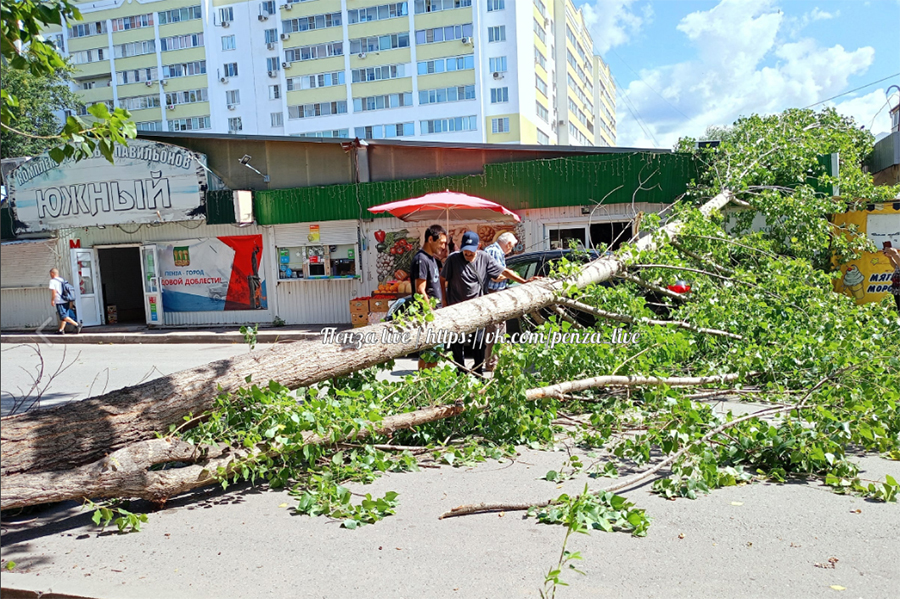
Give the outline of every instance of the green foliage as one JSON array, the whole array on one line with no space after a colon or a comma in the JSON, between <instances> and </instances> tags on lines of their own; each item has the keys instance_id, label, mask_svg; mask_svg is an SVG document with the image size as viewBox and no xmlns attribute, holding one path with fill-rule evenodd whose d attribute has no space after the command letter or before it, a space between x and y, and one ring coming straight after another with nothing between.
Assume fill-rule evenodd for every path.
<instances>
[{"instance_id":1,"label":"green foliage","mask_svg":"<svg viewBox=\"0 0 900 599\"><path fill-rule=\"evenodd\" d=\"M562 494L547 507L532 507L527 514L545 524L562 524L573 532L586 533L592 530L600 530L606 532L621 531L628 532L637 537L646 536L650 521L644 510L635 508L634 504L623 497L609 492L591 493L586 485L583 493L573 496Z\"/></svg>"},{"instance_id":2,"label":"green foliage","mask_svg":"<svg viewBox=\"0 0 900 599\"><path fill-rule=\"evenodd\" d=\"M19 122L28 116L30 99L17 96L15 88L7 88L6 79L12 71L18 71L24 80L45 78L52 80L59 77L59 73L67 71L68 67L52 43L45 40L40 33L42 28L51 25L66 26L73 21L81 20L81 14L75 5L65 0L23 0L14 2L4 2L0 8L0 58L4 73L4 85L0 93L0 121L5 135L11 132L24 137L32 137L36 134L23 130L22 125L28 128L29 122ZM44 142L54 141L63 144L50 150L50 157L59 162L68 159L79 160L92 155L97 150L112 163L115 143L125 143L136 136L136 129L128 111L117 108L111 113L105 104L96 104L87 109L93 121L89 124L77 116L68 116L62 128L51 135L41 136Z\"/></svg>"},{"instance_id":3,"label":"green foliage","mask_svg":"<svg viewBox=\"0 0 900 599\"><path fill-rule=\"evenodd\" d=\"M255 347L257 343L258 331L258 323L251 328L246 325L242 325L239 330L244 339L244 342L249 345L249 350L252 351Z\"/></svg>"},{"instance_id":4,"label":"green foliage","mask_svg":"<svg viewBox=\"0 0 900 599\"><path fill-rule=\"evenodd\" d=\"M85 498L85 505L82 507L95 510L92 517L94 524L105 529L111 522L117 526L119 533L132 532L140 532L142 523L146 523L149 520L147 514L136 514L129 511L118 505L116 500L102 504L97 504Z\"/></svg>"}]
</instances>

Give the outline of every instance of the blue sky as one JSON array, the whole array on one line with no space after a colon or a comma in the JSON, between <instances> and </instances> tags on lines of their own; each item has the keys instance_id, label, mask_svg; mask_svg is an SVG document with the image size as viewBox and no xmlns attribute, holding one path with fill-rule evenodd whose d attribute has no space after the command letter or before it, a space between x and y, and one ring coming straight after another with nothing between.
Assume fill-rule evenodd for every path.
<instances>
[{"instance_id":1,"label":"blue sky","mask_svg":"<svg viewBox=\"0 0 900 599\"><path fill-rule=\"evenodd\" d=\"M609 64L617 83L618 146L670 148L681 135L699 137L709 125L726 126L742 115L775 113L791 107L804 107L887 77L891 78L827 102L877 135L889 132L890 122L886 93L890 85L900 85L900 0L730 0L708 1L664 0L574 0L584 11L597 51ZM891 106L897 103L900 93L893 88Z\"/></svg>"}]
</instances>

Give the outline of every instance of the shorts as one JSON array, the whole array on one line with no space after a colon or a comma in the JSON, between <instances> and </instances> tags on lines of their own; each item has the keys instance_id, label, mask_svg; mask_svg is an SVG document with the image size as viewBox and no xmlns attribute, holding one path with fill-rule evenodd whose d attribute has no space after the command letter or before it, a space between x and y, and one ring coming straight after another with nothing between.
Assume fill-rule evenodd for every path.
<instances>
[{"instance_id":1,"label":"shorts","mask_svg":"<svg viewBox=\"0 0 900 599\"><path fill-rule=\"evenodd\" d=\"M57 313L58 318L60 322L64 321L68 317L75 321L75 315L74 311L69 308L69 303L67 302L65 303L59 303L55 305Z\"/></svg>"}]
</instances>

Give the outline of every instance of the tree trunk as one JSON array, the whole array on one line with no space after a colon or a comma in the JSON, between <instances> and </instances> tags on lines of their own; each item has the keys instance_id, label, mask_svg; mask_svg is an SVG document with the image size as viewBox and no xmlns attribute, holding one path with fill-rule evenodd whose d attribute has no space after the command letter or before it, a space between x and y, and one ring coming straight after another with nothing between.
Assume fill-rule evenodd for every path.
<instances>
[{"instance_id":1,"label":"tree trunk","mask_svg":"<svg viewBox=\"0 0 900 599\"><path fill-rule=\"evenodd\" d=\"M232 392L245 385L249 376L258 384L274 380L293 389L340 376L446 342L427 335L444 331L465 333L546 307L555 302L557 293L570 283L580 288L607 280L625 269L626 256L605 256L586 265L578 274L567 281L541 280L435 311L434 320L421 330L406 330L407 338L391 338L398 330L394 324L380 324L347 331L356 339L369 339L369 344L300 342L282 345L182 371L132 387L127 387L88 400L3 418L0 434L0 475L68 469L94 462L117 450L150 438L174 424L181 423L186 414L199 414L210 408L218 394ZM667 225L656 236L646 236L636 243L637 252L654 247L654 241L677 235L681 223L674 222ZM704 214L723 208L731 199L731 192L723 192L701 207Z\"/></svg>"},{"instance_id":2,"label":"tree trunk","mask_svg":"<svg viewBox=\"0 0 900 599\"><path fill-rule=\"evenodd\" d=\"M730 382L738 379L742 376L737 373L702 377L652 377L632 375L611 375L601 376L562 383L545 387L537 388L526 391L526 399L534 400L546 397L560 397L570 393L598 387L613 386L635 387L642 386L668 386L672 387L695 386L708 384Z\"/></svg>"},{"instance_id":3,"label":"tree trunk","mask_svg":"<svg viewBox=\"0 0 900 599\"><path fill-rule=\"evenodd\" d=\"M285 451L298 450L305 445L324 445L332 443L330 439L311 433L305 436L304 443L274 451L264 444L250 450L225 447L198 447L177 439L152 439L134 444L114 452L97 462L63 472L24 473L5 477L0 494L0 510L61 501L116 497L144 499L158 501L201 487L218 483L217 470L223 467L227 474L240 467L240 462L249 457L262 459ZM339 442L361 439L373 434L380 435L455 416L463 412L464 406L460 403L417 410L384 418L378 426L361 428L357 434L346 437ZM164 470L150 471L151 466L171 462L194 462L189 466Z\"/></svg>"}]
</instances>

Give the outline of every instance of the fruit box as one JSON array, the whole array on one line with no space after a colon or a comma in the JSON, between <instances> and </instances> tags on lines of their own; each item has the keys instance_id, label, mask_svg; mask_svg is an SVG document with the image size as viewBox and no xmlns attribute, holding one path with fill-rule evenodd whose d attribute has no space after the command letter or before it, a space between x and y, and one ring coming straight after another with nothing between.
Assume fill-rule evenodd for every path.
<instances>
[{"instance_id":1,"label":"fruit box","mask_svg":"<svg viewBox=\"0 0 900 599\"><path fill-rule=\"evenodd\" d=\"M351 313L351 321L353 328L357 328L366 326L369 324L368 320L368 313Z\"/></svg>"},{"instance_id":2,"label":"fruit box","mask_svg":"<svg viewBox=\"0 0 900 599\"><path fill-rule=\"evenodd\" d=\"M349 301L349 305L351 314L367 314L369 311L369 306L370 298L356 298Z\"/></svg>"},{"instance_id":3,"label":"fruit box","mask_svg":"<svg viewBox=\"0 0 900 599\"><path fill-rule=\"evenodd\" d=\"M389 299L377 299L373 298L368 301L369 308L369 312L387 312L389 308Z\"/></svg>"}]
</instances>

